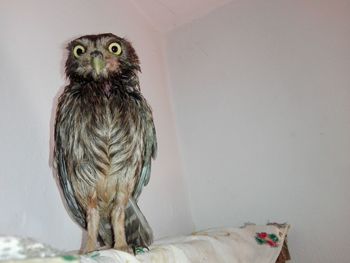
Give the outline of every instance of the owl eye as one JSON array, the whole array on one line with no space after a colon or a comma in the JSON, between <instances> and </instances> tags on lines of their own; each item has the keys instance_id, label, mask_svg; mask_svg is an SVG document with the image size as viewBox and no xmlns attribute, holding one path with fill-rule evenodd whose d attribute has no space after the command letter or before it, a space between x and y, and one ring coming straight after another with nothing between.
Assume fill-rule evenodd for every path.
<instances>
[{"instance_id":1,"label":"owl eye","mask_svg":"<svg viewBox=\"0 0 350 263\"><path fill-rule=\"evenodd\" d=\"M82 45L78 45L74 47L73 52L73 53L76 58L80 57L84 52L85 54L85 49Z\"/></svg>"},{"instance_id":2,"label":"owl eye","mask_svg":"<svg viewBox=\"0 0 350 263\"><path fill-rule=\"evenodd\" d=\"M116 42L114 42L110 44L108 48L108 50L112 53L116 55L120 55L122 52L122 48L120 44Z\"/></svg>"}]
</instances>

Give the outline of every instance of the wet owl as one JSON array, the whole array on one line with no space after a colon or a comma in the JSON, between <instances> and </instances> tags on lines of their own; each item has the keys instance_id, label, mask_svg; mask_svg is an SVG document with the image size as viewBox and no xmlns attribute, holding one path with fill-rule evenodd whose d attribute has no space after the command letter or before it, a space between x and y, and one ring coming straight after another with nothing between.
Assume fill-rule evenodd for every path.
<instances>
[{"instance_id":1,"label":"wet owl","mask_svg":"<svg viewBox=\"0 0 350 263\"><path fill-rule=\"evenodd\" d=\"M129 252L137 246L148 246L152 242L153 236L151 228L137 205L137 201L144 186L149 182L152 158L156 157L157 145L156 134L151 109L140 91L138 75L140 71L140 65L138 57L131 43L125 39L109 33L96 35L88 35L77 38L68 44L68 57L65 66L65 70L69 83L65 88L58 101L55 123L54 136L55 141L54 154L54 161L57 168L57 176L68 210L75 221L82 227L87 230L87 239L84 252L89 252L97 249L98 245L110 247Z\"/></svg>"}]
</instances>

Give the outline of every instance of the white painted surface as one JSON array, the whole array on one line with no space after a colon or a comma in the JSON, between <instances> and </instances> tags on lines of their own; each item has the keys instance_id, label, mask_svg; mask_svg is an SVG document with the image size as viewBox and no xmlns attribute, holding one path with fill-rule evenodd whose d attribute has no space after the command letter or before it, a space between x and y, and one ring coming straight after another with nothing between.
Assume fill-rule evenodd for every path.
<instances>
[{"instance_id":1,"label":"white painted surface","mask_svg":"<svg viewBox=\"0 0 350 263\"><path fill-rule=\"evenodd\" d=\"M247 221L263 224L268 221L289 222L292 226L289 238L293 262L324 263L333 262L342 263L349 262L350 232L349 224L350 208L348 201L350 197L350 71L350 2L338 0L286 1L239 0L225 6L214 12L167 35L167 50L170 66L170 82L181 146L181 152L185 161L185 172L190 191L190 202L196 229L218 226L238 226Z\"/></svg>"},{"instance_id":2,"label":"white painted surface","mask_svg":"<svg viewBox=\"0 0 350 263\"><path fill-rule=\"evenodd\" d=\"M209 13L215 9L233 0L164 0L131 0L139 9L158 30L162 32L166 32L174 29L182 25L190 22L196 19Z\"/></svg>"},{"instance_id":3,"label":"white painted surface","mask_svg":"<svg viewBox=\"0 0 350 263\"><path fill-rule=\"evenodd\" d=\"M140 205L153 228L156 237L187 233L192 230L192 222L182 176L182 170L177 145L173 119L166 87L164 59L162 53L163 39L139 13L137 9L126 1L85 1L81 0L49 1L41 0L20 1L6 0L0 2L0 30L1 34L0 49L0 188L0 233L29 236L63 249L76 249L80 247L81 231L68 216L63 206L49 165L50 137L52 130L54 106L57 98L66 82L63 75L64 49L68 41L83 34L110 32L126 37L132 41L140 57L142 65L141 87L145 96L153 107L154 117L158 135L159 151L158 157L154 164L150 184L145 188L140 201Z\"/></svg>"}]
</instances>

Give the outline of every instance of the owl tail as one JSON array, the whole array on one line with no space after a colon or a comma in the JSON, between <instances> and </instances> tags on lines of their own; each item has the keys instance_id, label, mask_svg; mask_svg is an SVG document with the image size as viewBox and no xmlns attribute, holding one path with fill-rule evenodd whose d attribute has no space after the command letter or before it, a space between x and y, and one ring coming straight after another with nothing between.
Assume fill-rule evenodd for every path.
<instances>
[{"instance_id":1,"label":"owl tail","mask_svg":"<svg viewBox=\"0 0 350 263\"><path fill-rule=\"evenodd\" d=\"M126 234L127 243L133 247L146 247L150 246L153 241L153 233L151 228L145 217L138 206L134 198L130 198L126 212L125 228Z\"/></svg>"},{"instance_id":2,"label":"owl tail","mask_svg":"<svg viewBox=\"0 0 350 263\"><path fill-rule=\"evenodd\" d=\"M125 230L126 238L128 245L134 248L139 247L146 247L150 246L153 241L153 232L144 215L143 215L134 198L130 198L128 205L125 212ZM110 219L105 218L101 218L99 232L99 241L108 247L113 247L114 243L113 232L110 222Z\"/></svg>"}]
</instances>

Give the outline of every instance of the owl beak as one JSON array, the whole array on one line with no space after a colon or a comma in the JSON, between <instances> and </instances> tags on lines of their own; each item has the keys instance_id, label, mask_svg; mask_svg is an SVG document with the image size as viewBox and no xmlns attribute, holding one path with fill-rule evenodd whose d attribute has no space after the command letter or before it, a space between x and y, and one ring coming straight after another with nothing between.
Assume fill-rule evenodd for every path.
<instances>
[{"instance_id":1,"label":"owl beak","mask_svg":"<svg viewBox=\"0 0 350 263\"><path fill-rule=\"evenodd\" d=\"M103 54L101 52L97 51L93 51L90 55L91 55L91 58L92 66L94 69L97 75L100 75L101 72L105 66L105 63L103 59Z\"/></svg>"}]
</instances>

